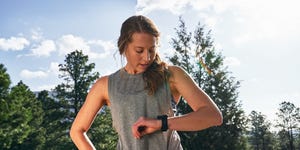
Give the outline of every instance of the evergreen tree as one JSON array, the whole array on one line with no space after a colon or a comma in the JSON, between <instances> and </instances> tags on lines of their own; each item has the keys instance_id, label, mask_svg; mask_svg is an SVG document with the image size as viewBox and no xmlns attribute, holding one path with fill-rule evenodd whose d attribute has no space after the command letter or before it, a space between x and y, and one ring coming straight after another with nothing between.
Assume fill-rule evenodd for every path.
<instances>
[{"instance_id":1,"label":"evergreen tree","mask_svg":"<svg viewBox=\"0 0 300 150\"><path fill-rule=\"evenodd\" d=\"M0 99L1 103L4 102L4 98L8 95L9 87L11 83L9 74L5 72L7 71L3 64L0 64Z\"/></svg>"},{"instance_id":2,"label":"evergreen tree","mask_svg":"<svg viewBox=\"0 0 300 150\"><path fill-rule=\"evenodd\" d=\"M295 150L295 143L294 145L296 135L300 133L295 132L299 129L300 117L300 108L295 106L293 103L284 101L280 105L279 111L280 112L276 113L278 117L277 124L276 126L280 128L281 143L281 147L284 149Z\"/></svg>"},{"instance_id":3,"label":"evergreen tree","mask_svg":"<svg viewBox=\"0 0 300 150\"><path fill-rule=\"evenodd\" d=\"M88 135L93 143L94 143L96 149L105 150L115 150L117 146L118 137L117 134L113 128L111 114L109 108L106 106L104 106L100 111L98 115L95 119L92 125L90 131L89 129Z\"/></svg>"},{"instance_id":4,"label":"evergreen tree","mask_svg":"<svg viewBox=\"0 0 300 150\"><path fill-rule=\"evenodd\" d=\"M298 128L297 133L298 133L296 139L295 146L296 144L296 149L300 149L300 128Z\"/></svg>"},{"instance_id":5,"label":"evergreen tree","mask_svg":"<svg viewBox=\"0 0 300 150\"><path fill-rule=\"evenodd\" d=\"M42 108L44 112L43 120L42 125L46 130L44 134L44 137L46 137L46 140L44 144L42 149L65 149L67 145L63 143L68 143L69 139L65 137L67 136L66 130L68 126L63 122L64 118L66 118L67 111L62 107L65 106L61 104L60 101L55 100L46 90L42 90L44 91L39 92L37 98L42 104ZM59 143L57 144L52 144L54 143Z\"/></svg>"},{"instance_id":6,"label":"evergreen tree","mask_svg":"<svg viewBox=\"0 0 300 150\"><path fill-rule=\"evenodd\" d=\"M66 129L70 129L71 122L73 122L75 116L78 112L84 101L87 95L88 91L92 84L99 76L98 72L94 73L91 71L95 68L95 63L87 64L88 60L88 56L84 55L81 51L75 51L66 56L65 64L60 64L59 66L62 73L60 77L64 79L65 83L58 85L55 89L55 96L59 101L62 106L66 111L66 116L61 124L67 125ZM107 109L103 108L103 111L99 111L99 116L95 118L93 124L88 133L88 134L95 145L96 149L115 149L117 140L117 137L111 124L111 114ZM65 137L69 139L66 146L75 146L69 142L71 142L68 136ZM65 130L65 131L69 132L69 130Z\"/></svg>"},{"instance_id":7,"label":"evergreen tree","mask_svg":"<svg viewBox=\"0 0 300 150\"><path fill-rule=\"evenodd\" d=\"M0 64L0 149L9 149L10 147L11 146L13 133L8 133L10 132L9 130L11 129L9 120L11 116L10 111L11 111L9 107L10 107L9 102L7 96L8 98L9 87L11 83L9 74L5 71L7 71L4 65L2 64Z\"/></svg>"},{"instance_id":8,"label":"evergreen tree","mask_svg":"<svg viewBox=\"0 0 300 150\"><path fill-rule=\"evenodd\" d=\"M75 116L78 112L84 101L87 95L87 93L92 83L99 77L99 73L97 72L92 72L92 71L95 67L95 63L88 64L88 56L83 54L82 51L81 51L75 50L77 51L72 52L66 56L65 63L66 64L60 64L59 66L59 70L63 73L59 76L64 79L65 83L58 85L55 89L58 98L62 99L67 100L69 107L72 111L71 116L67 119L73 120Z\"/></svg>"},{"instance_id":9,"label":"evergreen tree","mask_svg":"<svg viewBox=\"0 0 300 150\"><path fill-rule=\"evenodd\" d=\"M267 121L266 122L266 117L260 113L256 112L257 111L252 111L249 117L250 119L250 125L249 138L251 145L252 149L257 150L262 150L260 149L269 150L273 150L274 148L274 144L275 144L272 133L270 131L271 123Z\"/></svg>"},{"instance_id":10,"label":"evergreen tree","mask_svg":"<svg viewBox=\"0 0 300 150\"><path fill-rule=\"evenodd\" d=\"M59 122L63 127L58 132L66 135L61 138L60 143L64 148L69 149L74 148L75 145L72 142L69 136L69 130L74 119L80 108L84 102L87 95L88 91L92 84L99 76L99 72L91 72L95 67L95 63L88 64L88 56L83 54L82 51L76 50L67 55L64 61L64 64L59 64L59 70L61 73L59 77L63 79L64 82L56 86L53 92L56 99L59 102L61 109L64 113L64 118Z\"/></svg>"},{"instance_id":11,"label":"evergreen tree","mask_svg":"<svg viewBox=\"0 0 300 150\"><path fill-rule=\"evenodd\" d=\"M222 112L223 116L223 124L218 127L213 127L202 131L194 132L180 132L183 147L188 150L211 149L228 149L232 150L237 149L246 149L246 140L243 135L245 130L245 116L240 104L237 100L238 94L237 90L240 84L235 78L230 76L230 72L228 72L226 67L223 66L223 58L219 52L218 54L213 46L213 42L211 38L210 31L205 34L204 27L199 23L193 35L192 33L187 31L184 21L180 18L180 24L178 29L176 29L176 37L172 39L171 43L175 51L174 55L168 58L174 65L178 65L184 68L194 79L198 84L216 103ZM177 114L184 114L193 111L182 98L177 107Z\"/></svg>"},{"instance_id":12,"label":"evergreen tree","mask_svg":"<svg viewBox=\"0 0 300 150\"><path fill-rule=\"evenodd\" d=\"M4 118L1 118L1 136L5 136L0 138L1 140L1 149L16 149L20 150L25 149L41 149L42 146L45 140L43 136L44 129L40 126L43 118L43 113L40 102L36 100L34 93L30 91L30 90L21 80L17 85L12 88L9 94L5 100L7 105L8 110L3 110L6 114Z\"/></svg>"},{"instance_id":13,"label":"evergreen tree","mask_svg":"<svg viewBox=\"0 0 300 150\"><path fill-rule=\"evenodd\" d=\"M287 131L281 129L277 134L278 136L278 140L279 144L277 145L279 146L281 150L291 150L289 143L289 136Z\"/></svg>"}]
</instances>

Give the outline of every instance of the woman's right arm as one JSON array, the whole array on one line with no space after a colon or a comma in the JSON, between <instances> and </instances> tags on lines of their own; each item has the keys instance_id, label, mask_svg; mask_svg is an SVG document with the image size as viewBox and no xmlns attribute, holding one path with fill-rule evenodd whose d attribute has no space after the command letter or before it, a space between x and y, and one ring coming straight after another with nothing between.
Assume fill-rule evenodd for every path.
<instances>
[{"instance_id":1,"label":"woman's right arm","mask_svg":"<svg viewBox=\"0 0 300 150\"><path fill-rule=\"evenodd\" d=\"M103 105L108 104L109 106L108 93L108 78L109 77L105 76L99 79L92 87L89 92L83 105L77 115L73 123L71 128L70 133L71 138L78 149L83 150L95 149L93 145L87 136L86 133L89 129L98 112L101 108Z\"/></svg>"}]
</instances>

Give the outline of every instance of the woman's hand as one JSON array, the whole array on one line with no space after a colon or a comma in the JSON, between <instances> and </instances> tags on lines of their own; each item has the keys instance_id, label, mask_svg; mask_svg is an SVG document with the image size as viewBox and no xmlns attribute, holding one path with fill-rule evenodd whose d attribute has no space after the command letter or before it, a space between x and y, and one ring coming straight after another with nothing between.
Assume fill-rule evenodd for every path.
<instances>
[{"instance_id":1,"label":"woman's hand","mask_svg":"<svg viewBox=\"0 0 300 150\"><path fill-rule=\"evenodd\" d=\"M156 131L160 130L162 125L161 120L148 118L142 117L140 117L132 126L132 133L135 138L139 139L143 136L147 134L150 134L155 132Z\"/></svg>"},{"instance_id":2,"label":"woman's hand","mask_svg":"<svg viewBox=\"0 0 300 150\"><path fill-rule=\"evenodd\" d=\"M88 131L99 111L102 107L102 106L106 104L109 105L110 103L108 97L108 76L104 76L97 80L97 81L90 90L83 105L77 115L74 121L70 130L70 136L77 148L81 150L84 149L95 149L94 145L92 143L86 134Z\"/></svg>"}]
</instances>

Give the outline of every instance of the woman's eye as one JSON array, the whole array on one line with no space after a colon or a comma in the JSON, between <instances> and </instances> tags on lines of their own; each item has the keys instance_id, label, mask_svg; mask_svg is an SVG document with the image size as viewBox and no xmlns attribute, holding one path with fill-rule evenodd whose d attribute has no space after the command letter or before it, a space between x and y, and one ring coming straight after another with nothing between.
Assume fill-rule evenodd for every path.
<instances>
[{"instance_id":1,"label":"woman's eye","mask_svg":"<svg viewBox=\"0 0 300 150\"><path fill-rule=\"evenodd\" d=\"M137 53L143 53L143 50L136 50Z\"/></svg>"}]
</instances>

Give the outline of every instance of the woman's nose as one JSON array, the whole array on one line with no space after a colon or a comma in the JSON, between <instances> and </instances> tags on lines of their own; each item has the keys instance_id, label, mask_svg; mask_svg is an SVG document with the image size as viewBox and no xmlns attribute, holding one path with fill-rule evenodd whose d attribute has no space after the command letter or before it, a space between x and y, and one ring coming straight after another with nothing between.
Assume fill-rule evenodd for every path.
<instances>
[{"instance_id":1,"label":"woman's nose","mask_svg":"<svg viewBox=\"0 0 300 150\"><path fill-rule=\"evenodd\" d=\"M143 57L144 60L146 61L150 61L150 53L147 51L146 51Z\"/></svg>"}]
</instances>

